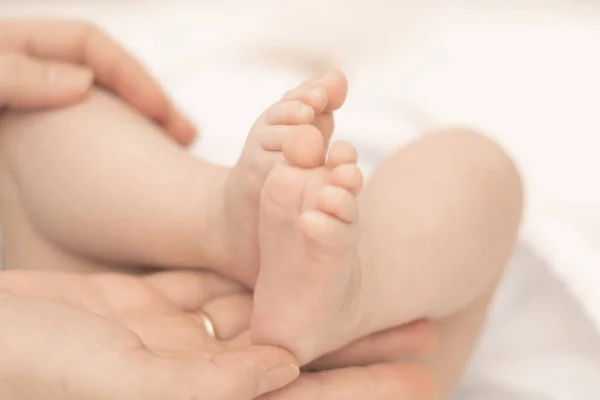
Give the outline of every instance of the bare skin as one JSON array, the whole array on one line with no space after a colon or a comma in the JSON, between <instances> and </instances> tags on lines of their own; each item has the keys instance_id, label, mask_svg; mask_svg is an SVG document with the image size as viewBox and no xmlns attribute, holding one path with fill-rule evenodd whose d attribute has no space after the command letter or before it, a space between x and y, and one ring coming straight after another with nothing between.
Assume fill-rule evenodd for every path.
<instances>
[{"instance_id":1,"label":"bare skin","mask_svg":"<svg viewBox=\"0 0 600 400\"><path fill-rule=\"evenodd\" d=\"M181 144L189 144L195 137L195 126L174 107L164 92L139 61L98 28L88 23L72 21L12 20L0 21L0 109L37 110L77 103L87 96L95 84L111 90L142 114L156 122L174 139Z\"/></svg>"},{"instance_id":2,"label":"bare skin","mask_svg":"<svg viewBox=\"0 0 600 400\"><path fill-rule=\"evenodd\" d=\"M3 397L36 398L41 397L67 399L72 397L147 399L153 396L174 398L211 397L210 390L217 390L220 399L225 391L240 389L240 381L249 382L254 371L245 371L236 364L230 366L243 376L230 387L220 387L214 380L202 387L194 375L191 382L181 375L171 382L164 379L148 382L149 369L164 378L173 367L163 360L162 365L147 362L129 364L121 357L114 368L105 368L90 376L90 366L110 362L105 349L131 344L132 337L124 329L119 335L117 324L110 328L117 336L96 334L106 330L94 315L86 315L91 304L100 305L105 312L119 303L112 301L110 306L99 296L94 300L96 285L88 284L95 278L57 274L2 272L0 293L3 340L20 338L9 350L25 347L36 349L39 344L51 341L55 349L65 337L63 329L74 324L82 328L87 323L93 332L82 329L71 330L71 341L63 348L78 349L74 344L92 340L93 346L85 348L85 357L77 357L77 351L57 356L47 347L33 354L34 362L27 362L27 351L19 353L8 363L10 352L4 351L1 369L9 374L12 380L3 373L0 388ZM96 28L87 24L68 21L26 21L13 20L0 23L0 108L28 110L60 106L79 102L88 94L93 82L114 91L138 111L154 121L182 145L193 140L195 129L170 103L164 94L139 63L122 48ZM365 368L343 369L315 374L303 374L297 383L268 398L289 400L305 398L306 394L318 392L322 399L347 398L400 398L429 400L435 397L435 385L425 370L415 365L380 364ZM430 347L433 332L428 324L414 324L396 331L387 331L351 345L348 349L323 358L317 362L322 367L369 363L407 357ZM165 298L157 294L161 292L183 308L199 300L195 279L191 276L160 274L149 280L158 287L150 292L141 279L115 276L97 280L113 282L102 288L113 299L125 290L125 304L137 299L131 296L131 288L147 288L135 292L152 294L143 298L152 305L151 312L165 309ZM232 335L238 325L230 312L218 313L218 307L241 297L235 297L203 305L219 317L224 316L227 324L217 324L221 335ZM315 123L323 132L333 129L331 115L326 111L316 116ZM59 252L49 253L56 269L66 267L60 261L73 261ZM143 336L156 337L165 324L154 325ZM246 368L249 360L259 361L260 354L248 354L240 360ZM32 251L43 252L50 249L42 243L34 241ZM209 284L214 292L223 286L209 278L202 286ZM2 188L2 195L14 196L12 183ZM15 363L24 362L30 366L16 375ZM95 259L85 269L95 269L102 263ZM42 264L20 266L43 267L47 259L37 258ZM167 340L162 347L180 343L180 338L174 342ZM195 367L187 366L199 374L202 368L200 363ZM32 364L46 367L43 371L31 368ZM105 377L110 381L110 385L98 385ZM11 317L17 316L20 324L10 323ZM180 322L189 325L189 317L183 316ZM58 368L70 359L69 368ZM65 265L78 269L76 261ZM193 338L197 341L204 333L200 331ZM381 389L376 395L372 390L373 386ZM235 300L232 304L243 305L243 301ZM60 321L60 329L56 331L56 321ZM25 330L29 341L23 342ZM235 399L245 396L239 391ZM0 185L7 184L3 176ZM7 206L3 197L2 208Z\"/></svg>"},{"instance_id":3,"label":"bare skin","mask_svg":"<svg viewBox=\"0 0 600 400\"><path fill-rule=\"evenodd\" d=\"M261 116L250 132L244 152L237 165L232 169L210 164L197 159L163 137L162 133L146 120L102 92L96 92L79 105L51 112L27 113L9 113L0 120L0 148L4 161L0 199L4 204L0 211L4 227L5 265L10 268L36 265L59 266L72 270L94 270L124 266L210 267L253 287L258 271L258 213L262 185L270 169L279 159L282 140L301 126L331 134L333 127L332 110L344 101L346 84L344 76L334 73L306 83L288 93ZM88 177L115 177L110 189L97 193L95 180ZM92 155L79 151L86 148L94 148ZM82 165L76 171L71 165ZM70 217L75 211L79 218ZM114 129L106 130L107 124Z\"/></svg>"},{"instance_id":4,"label":"bare skin","mask_svg":"<svg viewBox=\"0 0 600 400\"><path fill-rule=\"evenodd\" d=\"M356 153L352 146L342 143L332 147L325 162L323 142L315 133L307 132L291 137L283 149L284 160L274 167L265 184L260 220L262 265L255 294L255 311L251 322L254 343L275 343L292 351L302 363L366 334L421 318L437 321L441 334L441 347L426 361L436 372L442 387L442 399L451 395L478 336L489 304L515 241L522 208L521 181L511 161L498 146L476 133L458 130L428 136L400 150L382 165L358 199L363 177L356 166Z\"/></svg>"},{"instance_id":5,"label":"bare skin","mask_svg":"<svg viewBox=\"0 0 600 400\"><path fill-rule=\"evenodd\" d=\"M255 293L255 311L253 319L254 332L285 332L288 343L300 343L307 348L338 348L348 331L354 332L358 323L356 296L361 277L358 263L357 246L360 233L357 218L358 208L356 198L362 188L362 175L356 164L357 156L354 147L344 142L334 143L324 164L322 159L323 141L319 134L306 131L292 137L284 150L285 160L274 168L266 182L261 205L261 249L262 265ZM310 150L311 146L315 149L312 154L306 150L299 152L299 148ZM326 343L310 343L325 339ZM259 342L265 340L258 335ZM283 314L290 315L282 319Z\"/></svg>"},{"instance_id":6,"label":"bare skin","mask_svg":"<svg viewBox=\"0 0 600 400\"><path fill-rule=\"evenodd\" d=\"M275 344L288 349L304 364L368 334L423 318L433 319L442 326L442 348L451 341L453 350L433 355L428 362L448 393L453 387L474 343L482 318L471 324L457 324L458 315L485 315L485 308L513 244L520 214L520 185L512 164L499 148L477 134L459 131L435 135L410 145L385 162L357 201L362 181L353 147L343 143L332 146L326 163L325 156L333 125L330 112L342 105L347 85L342 75L330 74L316 81L299 86L261 116L252 130L239 164L231 170L197 160L166 140L152 125L102 93L96 93L81 105L50 113L14 114L5 117L0 146L5 155L0 191L8 266L40 265L38 257L58 268L67 267L77 271L134 266L210 267L253 286L261 262L251 334L256 344ZM457 237L451 221L459 221L465 233ZM478 185L491 182L495 191L482 191ZM98 182L109 182L103 190L98 190ZM476 311L469 311L475 303L483 303ZM464 276L477 283L466 285Z\"/></svg>"},{"instance_id":7,"label":"bare skin","mask_svg":"<svg viewBox=\"0 0 600 400\"><path fill-rule=\"evenodd\" d=\"M232 254L235 258L224 263L235 267L233 275L252 287L256 281L260 265L260 251L258 238L260 201L265 181L274 165L281 160L283 145L289 137L310 132L317 135L326 146L333 132L333 111L342 105L347 93L347 84L345 76L335 70L318 79L313 79L286 93L281 101L275 104L260 116L250 131L242 155L234 168L227 172L223 190L224 196L223 208L214 214L221 218L214 224L213 229L217 232L222 231L222 241L226 246L218 252L222 254Z\"/></svg>"},{"instance_id":8,"label":"bare skin","mask_svg":"<svg viewBox=\"0 0 600 400\"><path fill-rule=\"evenodd\" d=\"M251 307L251 297L240 285L207 272L167 271L141 276L108 273L86 274L28 270L0 272L0 319L3 329L0 393L3 398L65 400L91 398L100 400L169 398L187 400L195 396L204 399L251 399L258 391L260 374L271 363L279 361L288 362L294 358L280 349L252 346L246 333ZM299 400L318 392L323 400L334 400L342 396L350 400L363 400L368 393L376 400L432 400L436 398L435 384L425 369L417 364L397 364L394 360L413 357L431 349L432 329L426 324L417 324L410 327L387 331L324 358L314 367L334 369L315 373L303 373L293 384L275 392L261 396L261 400ZM204 328L205 312L209 313L221 340L214 339ZM271 384L273 389L284 384L285 376L279 375ZM377 358L375 365L349 368L342 366L371 364ZM372 390L373 386L380 388L376 395Z\"/></svg>"},{"instance_id":9,"label":"bare skin","mask_svg":"<svg viewBox=\"0 0 600 400\"><path fill-rule=\"evenodd\" d=\"M170 272L142 277L113 274L86 275L53 271L2 271L0 275L0 319L4 328L0 345L3 356L0 365L0 394L6 399L117 399L242 399L251 400L260 395L281 388L295 379L299 372L291 355L283 350L272 347L251 346L217 341L206 332L199 309L220 297L231 296L240 290L237 285L207 274ZM196 290L203 285L211 285L203 293Z\"/></svg>"}]
</instances>

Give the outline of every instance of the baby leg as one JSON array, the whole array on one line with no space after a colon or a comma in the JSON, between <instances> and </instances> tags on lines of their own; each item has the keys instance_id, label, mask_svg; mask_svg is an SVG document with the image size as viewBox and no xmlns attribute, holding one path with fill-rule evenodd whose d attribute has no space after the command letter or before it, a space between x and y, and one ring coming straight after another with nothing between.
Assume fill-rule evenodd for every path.
<instances>
[{"instance_id":1,"label":"baby leg","mask_svg":"<svg viewBox=\"0 0 600 400\"><path fill-rule=\"evenodd\" d=\"M445 399L452 391L475 344L489 304L515 243L522 211L523 194L519 175L510 158L495 143L473 132L456 130L426 136L400 150L381 165L371 178L360 199L362 234L359 250L363 276L363 307L371 313L363 322L369 331L420 318L427 318L436 322L440 330L440 347L428 361L437 374Z\"/></svg>"},{"instance_id":2,"label":"baby leg","mask_svg":"<svg viewBox=\"0 0 600 400\"><path fill-rule=\"evenodd\" d=\"M4 233L5 263L8 267L41 266L75 269L118 264L139 266L210 267L252 285L257 273L258 222L257 218L262 185L273 164L277 162L282 140L305 123L330 133L333 127L331 112L342 104L347 86L343 75L333 72L312 80L289 92L260 117L250 132L242 155L234 168L225 168L198 160L170 141L154 126L113 96L98 90L78 106L38 113L11 113L1 120L0 150L3 162L0 169L0 209Z\"/></svg>"},{"instance_id":3,"label":"baby leg","mask_svg":"<svg viewBox=\"0 0 600 400\"><path fill-rule=\"evenodd\" d=\"M109 264L199 266L219 260L210 236L205 234L210 228L211 193L226 173L226 169L196 160L168 138L155 126L112 95L96 89L83 103L68 108L32 113L6 113L0 121L1 182L0 191L4 262L8 268L54 268L78 270L104 267Z\"/></svg>"},{"instance_id":4,"label":"baby leg","mask_svg":"<svg viewBox=\"0 0 600 400\"><path fill-rule=\"evenodd\" d=\"M334 161L312 170L301 168L293 151L284 151L287 161L274 168L265 185L261 218L265 233L271 240L262 242L263 262L255 296L255 312L252 323L253 337L257 343L274 343L290 349L303 363L366 334L422 318L437 320L442 331L442 347L431 362L449 388L453 383L469 353L493 291L513 246L520 218L522 197L519 178L512 163L499 147L479 135L467 132L450 132L426 137L400 150L376 171L358 201L360 236L357 232L354 197L360 186L360 174L355 167L351 149L336 150ZM299 137L298 141L307 141L309 137Z\"/></svg>"}]
</instances>

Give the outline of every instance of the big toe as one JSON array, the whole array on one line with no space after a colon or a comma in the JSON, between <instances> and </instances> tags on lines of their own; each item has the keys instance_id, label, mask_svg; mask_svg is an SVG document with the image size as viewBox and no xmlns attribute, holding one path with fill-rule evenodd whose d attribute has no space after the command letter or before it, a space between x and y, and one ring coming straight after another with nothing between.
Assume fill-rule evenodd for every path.
<instances>
[{"instance_id":1,"label":"big toe","mask_svg":"<svg viewBox=\"0 0 600 400\"><path fill-rule=\"evenodd\" d=\"M331 70L321 77L319 80L320 85L324 88L328 95L328 102L325 111L330 112L337 110L343 105L346 99L348 90L348 82L346 77L340 70Z\"/></svg>"},{"instance_id":2,"label":"big toe","mask_svg":"<svg viewBox=\"0 0 600 400\"><path fill-rule=\"evenodd\" d=\"M346 100L348 89L348 82L345 74L338 70L331 70L317 78L312 78L295 88L284 94L283 100L300 100L312 106L318 114L323 112L330 113L340 108Z\"/></svg>"}]
</instances>

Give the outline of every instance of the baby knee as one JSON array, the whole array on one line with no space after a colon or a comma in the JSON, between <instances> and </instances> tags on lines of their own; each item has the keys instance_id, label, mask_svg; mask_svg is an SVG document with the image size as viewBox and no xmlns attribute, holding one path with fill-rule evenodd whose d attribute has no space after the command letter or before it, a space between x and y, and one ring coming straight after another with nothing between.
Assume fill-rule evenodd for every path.
<instances>
[{"instance_id":1,"label":"baby knee","mask_svg":"<svg viewBox=\"0 0 600 400\"><path fill-rule=\"evenodd\" d=\"M455 128L431 134L423 140L433 141L448 154L452 156L453 167L458 169L461 173L457 183L469 192L476 192L484 196L483 200L488 201L499 213L503 213L506 217L516 220L520 220L523 206L523 185L519 171L510 155L496 142L490 138L476 131L468 129Z\"/></svg>"}]
</instances>

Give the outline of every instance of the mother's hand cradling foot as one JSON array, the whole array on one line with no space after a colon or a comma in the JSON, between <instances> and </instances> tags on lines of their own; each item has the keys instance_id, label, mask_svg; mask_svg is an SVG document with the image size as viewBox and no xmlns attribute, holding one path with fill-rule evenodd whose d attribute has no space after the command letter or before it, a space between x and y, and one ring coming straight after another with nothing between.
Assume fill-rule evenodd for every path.
<instances>
[{"instance_id":1,"label":"mother's hand cradling foot","mask_svg":"<svg viewBox=\"0 0 600 400\"><path fill-rule=\"evenodd\" d=\"M323 357L310 364L300 377L289 385L277 391L261 396L259 400L300 400L317 398L321 400L365 400L433 400L437 399L437 387L435 379L431 372L416 361L431 353L437 345L437 333L432 324L426 321L418 321L410 324L376 333L352 343L344 348ZM203 308L215 319L215 323L223 338L230 341L230 346L237 347L247 345L250 341L250 336L247 330L252 309L252 299L249 294L237 292L207 302Z\"/></svg>"},{"instance_id":2,"label":"mother's hand cradling foot","mask_svg":"<svg viewBox=\"0 0 600 400\"><path fill-rule=\"evenodd\" d=\"M196 134L193 125L175 109L164 93L139 62L129 55L127 51L95 27L84 23L61 21L29 21L11 20L0 22L0 108L35 109L62 106L80 101L85 97L93 84L101 85L113 91L137 110L160 125L180 144L189 144Z\"/></svg>"},{"instance_id":3,"label":"mother's hand cradling foot","mask_svg":"<svg viewBox=\"0 0 600 400\"><path fill-rule=\"evenodd\" d=\"M208 273L170 272L141 277L113 274L85 275L32 271L2 271L0 275L0 339L0 399L31 399L64 400L88 398L112 400L117 399L139 400L164 399L214 399L249 400L267 392L280 388L297 378L298 371L292 356L284 350L260 346L231 347L227 343L215 340L207 330L206 315L198 311L207 303L220 297L233 296L241 290L237 285Z\"/></svg>"},{"instance_id":4,"label":"mother's hand cradling foot","mask_svg":"<svg viewBox=\"0 0 600 400\"><path fill-rule=\"evenodd\" d=\"M310 367L314 372L303 372L296 381L280 390L263 396L259 400L301 400L317 397L321 400L361 400L365 399L376 400L437 400L437 387L435 379L431 372L417 362L412 361L398 362L398 360L415 360L432 351L436 342L437 335L432 325L426 322L418 322L371 335L314 362Z\"/></svg>"}]
</instances>

